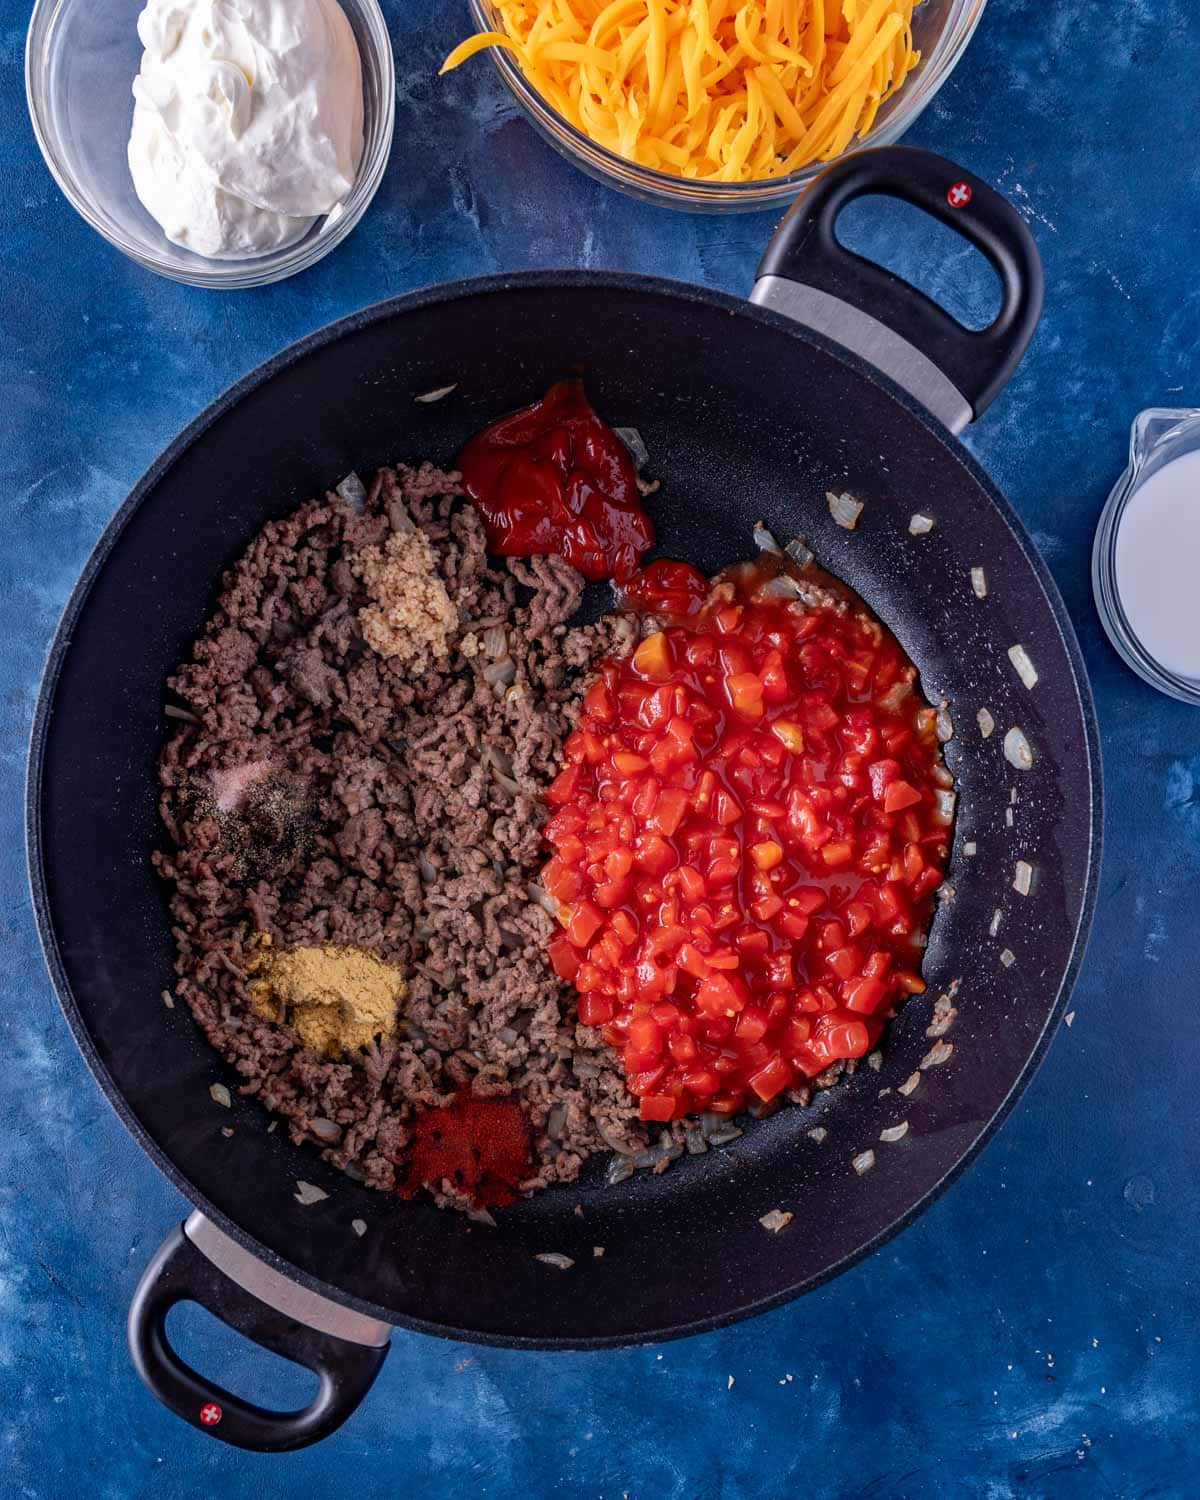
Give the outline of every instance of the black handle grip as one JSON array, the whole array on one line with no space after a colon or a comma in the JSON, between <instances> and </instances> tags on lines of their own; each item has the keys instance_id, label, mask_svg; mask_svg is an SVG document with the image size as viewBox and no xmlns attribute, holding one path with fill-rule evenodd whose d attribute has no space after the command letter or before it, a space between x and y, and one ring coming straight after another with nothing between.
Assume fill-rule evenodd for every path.
<instances>
[{"instance_id":1,"label":"black handle grip","mask_svg":"<svg viewBox=\"0 0 1200 1500\"><path fill-rule=\"evenodd\" d=\"M1007 200L970 172L940 156L917 148L893 146L865 150L830 165L792 207L768 247L758 272L819 289L876 319L919 350L945 374L978 416L1006 383L1027 347L1041 313L1044 285L1041 258L1029 227ZM844 248L833 232L839 212L851 201L869 193L903 199L949 226L977 247L995 268L1002 282L1002 305L996 320L982 331L968 330L924 294L884 268Z\"/></svg>"},{"instance_id":2,"label":"black handle grip","mask_svg":"<svg viewBox=\"0 0 1200 1500\"><path fill-rule=\"evenodd\" d=\"M388 1345L370 1346L345 1340L293 1320L242 1288L193 1245L181 1225L168 1236L144 1272L132 1300L128 1322L129 1345L139 1376L159 1401L194 1427L233 1446L260 1452L283 1452L314 1444L336 1430L355 1410L372 1385L386 1357ZM181 1359L167 1340L165 1321L170 1308L184 1300L196 1301L233 1329L263 1347L312 1370L319 1377L319 1391L309 1406L298 1411L274 1412L245 1401L201 1376Z\"/></svg>"}]
</instances>

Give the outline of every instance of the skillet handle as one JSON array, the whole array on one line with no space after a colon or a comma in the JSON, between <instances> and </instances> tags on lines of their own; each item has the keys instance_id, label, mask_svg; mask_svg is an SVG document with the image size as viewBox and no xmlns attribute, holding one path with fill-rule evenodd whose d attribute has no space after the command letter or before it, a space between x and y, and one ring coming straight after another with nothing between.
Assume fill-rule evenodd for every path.
<instances>
[{"instance_id":1,"label":"skillet handle","mask_svg":"<svg viewBox=\"0 0 1200 1500\"><path fill-rule=\"evenodd\" d=\"M1040 255L1027 224L1007 200L970 172L942 157L918 148L893 146L864 150L828 167L789 211L763 256L751 300L794 318L846 347L889 376L955 433L983 412L1010 377L1033 335L1042 308L1044 280ZM887 270L841 246L833 230L844 206L868 193L906 200L959 233L985 254L1002 281L1002 305L995 322L978 332L966 329L927 296Z\"/></svg>"},{"instance_id":2,"label":"skillet handle","mask_svg":"<svg viewBox=\"0 0 1200 1500\"><path fill-rule=\"evenodd\" d=\"M168 1236L147 1267L133 1296L128 1319L129 1346L138 1375L162 1404L199 1430L230 1445L258 1452L286 1452L316 1443L337 1429L355 1411L373 1383L387 1355L391 1328L308 1291L253 1256L196 1212ZM231 1328L263 1347L312 1370L319 1378L318 1393L308 1407L284 1413L261 1408L210 1382L183 1361L168 1341L165 1324L169 1309L185 1299L197 1302Z\"/></svg>"}]
</instances>

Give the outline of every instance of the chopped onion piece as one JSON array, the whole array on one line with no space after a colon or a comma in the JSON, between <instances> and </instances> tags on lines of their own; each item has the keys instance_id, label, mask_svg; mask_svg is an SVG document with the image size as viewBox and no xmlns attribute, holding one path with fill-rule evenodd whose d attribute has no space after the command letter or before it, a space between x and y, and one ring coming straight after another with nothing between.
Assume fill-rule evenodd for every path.
<instances>
[{"instance_id":1,"label":"chopped onion piece","mask_svg":"<svg viewBox=\"0 0 1200 1500\"><path fill-rule=\"evenodd\" d=\"M868 1065L872 1070L877 1072L881 1070L883 1061L881 1052L875 1050L867 1055L866 1061Z\"/></svg>"},{"instance_id":2,"label":"chopped onion piece","mask_svg":"<svg viewBox=\"0 0 1200 1500\"><path fill-rule=\"evenodd\" d=\"M1026 689L1032 689L1037 683L1039 679L1037 672L1023 645L1018 643L1009 648L1008 656Z\"/></svg>"},{"instance_id":3,"label":"chopped onion piece","mask_svg":"<svg viewBox=\"0 0 1200 1500\"><path fill-rule=\"evenodd\" d=\"M559 918L560 904L538 883L529 883L526 888L526 893L530 900L552 917Z\"/></svg>"},{"instance_id":4,"label":"chopped onion piece","mask_svg":"<svg viewBox=\"0 0 1200 1500\"><path fill-rule=\"evenodd\" d=\"M759 551L778 553L782 551L778 542L764 521L760 520L755 523L752 533L752 538Z\"/></svg>"},{"instance_id":5,"label":"chopped onion piece","mask_svg":"<svg viewBox=\"0 0 1200 1500\"><path fill-rule=\"evenodd\" d=\"M831 516L837 524L845 529L854 530L864 507L862 503L847 493L837 495L828 491L826 497Z\"/></svg>"},{"instance_id":6,"label":"chopped onion piece","mask_svg":"<svg viewBox=\"0 0 1200 1500\"><path fill-rule=\"evenodd\" d=\"M898 1085L897 1091L902 1095L909 1096L915 1092L919 1085L921 1080L921 1075L919 1071L914 1071L902 1084Z\"/></svg>"},{"instance_id":7,"label":"chopped onion piece","mask_svg":"<svg viewBox=\"0 0 1200 1500\"><path fill-rule=\"evenodd\" d=\"M415 402L422 404L433 404L443 399L456 389L458 383L456 382L418 395L414 398Z\"/></svg>"},{"instance_id":8,"label":"chopped onion piece","mask_svg":"<svg viewBox=\"0 0 1200 1500\"><path fill-rule=\"evenodd\" d=\"M860 1153L853 1158L851 1164L855 1172L859 1175L863 1175L875 1165L875 1153L869 1149Z\"/></svg>"},{"instance_id":9,"label":"chopped onion piece","mask_svg":"<svg viewBox=\"0 0 1200 1500\"><path fill-rule=\"evenodd\" d=\"M963 846L963 852L966 857L974 857L977 853L977 843L974 841L966 841Z\"/></svg>"},{"instance_id":10,"label":"chopped onion piece","mask_svg":"<svg viewBox=\"0 0 1200 1500\"><path fill-rule=\"evenodd\" d=\"M302 1180L296 1180L297 1191L293 1196L302 1206L309 1206L328 1198L329 1194L317 1186Z\"/></svg>"},{"instance_id":11,"label":"chopped onion piece","mask_svg":"<svg viewBox=\"0 0 1200 1500\"><path fill-rule=\"evenodd\" d=\"M595 1245L593 1248L593 1258L598 1259L603 1258L605 1254L605 1247L601 1245Z\"/></svg>"},{"instance_id":12,"label":"chopped onion piece","mask_svg":"<svg viewBox=\"0 0 1200 1500\"><path fill-rule=\"evenodd\" d=\"M955 792L939 789L934 795L936 804L935 815L938 821L947 827L953 822L956 802Z\"/></svg>"},{"instance_id":13,"label":"chopped onion piece","mask_svg":"<svg viewBox=\"0 0 1200 1500\"><path fill-rule=\"evenodd\" d=\"M794 537L784 544L784 553L802 570L814 561L814 554L808 547L803 537Z\"/></svg>"},{"instance_id":14,"label":"chopped onion piece","mask_svg":"<svg viewBox=\"0 0 1200 1500\"><path fill-rule=\"evenodd\" d=\"M1034 758L1032 750L1026 737L1020 727L1014 726L1007 731L1003 745L1005 759L1017 770L1027 770L1032 767Z\"/></svg>"},{"instance_id":15,"label":"chopped onion piece","mask_svg":"<svg viewBox=\"0 0 1200 1500\"><path fill-rule=\"evenodd\" d=\"M933 530L935 524L934 519L921 513L914 513L910 520L908 530L911 535L924 535Z\"/></svg>"},{"instance_id":16,"label":"chopped onion piece","mask_svg":"<svg viewBox=\"0 0 1200 1500\"><path fill-rule=\"evenodd\" d=\"M901 680L891 685L877 700L877 706L887 713L896 715L908 697L912 695L913 689L911 683Z\"/></svg>"},{"instance_id":17,"label":"chopped onion piece","mask_svg":"<svg viewBox=\"0 0 1200 1500\"><path fill-rule=\"evenodd\" d=\"M367 498L367 490L357 472L351 471L341 481L336 487L336 492L340 498L355 511L360 511L364 508Z\"/></svg>"},{"instance_id":18,"label":"chopped onion piece","mask_svg":"<svg viewBox=\"0 0 1200 1500\"><path fill-rule=\"evenodd\" d=\"M939 1039L922 1060L920 1065L922 1069L940 1065L948 1060L954 1051L954 1044Z\"/></svg>"},{"instance_id":19,"label":"chopped onion piece","mask_svg":"<svg viewBox=\"0 0 1200 1500\"><path fill-rule=\"evenodd\" d=\"M971 568L970 573L973 590L976 596L981 599L986 597L988 591L986 577L983 567L976 566Z\"/></svg>"},{"instance_id":20,"label":"chopped onion piece","mask_svg":"<svg viewBox=\"0 0 1200 1500\"><path fill-rule=\"evenodd\" d=\"M351 1227L356 1236L362 1237L367 1233L367 1225L364 1220L357 1218L351 1221Z\"/></svg>"},{"instance_id":21,"label":"chopped onion piece","mask_svg":"<svg viewBox=\"0 0 1200 1500\"><path fill-rule=\"evenodd\" d=\"M794 600L802 598L803 588L799 581L787 573L781 573L767 580L756 592L756 597L760 599L784 599Z\"/></svg>"},{"instance_id":22,"label":"chopped onion piece","mask_svg":"<svg viewBox=\"0 0 1200 1500\"><path fill-rule=\"evenodd\" d=\"M166 717L192 723L200 723L201 721L195 714L174 705L166 704L163 711Z\"/></svg>"},{"instance_id":23,"label":"chopped onion piece","mask_svg":"<svg viewBox=\"0 0 1200 1500\"><path fill-rule=\"evenodd\" d=\"M170 1009L174 1009L174 998L170 990L164 989L161 993L161 998L163 1003L166 1008Z\"/></svg>"},{"instance_id":24,"label":"chopped onion piece","mask_svg":"<svg viewBox=\"0 0 1200 1500\"><path fill-rule=\"evenodd\" d=\"M481 1223L489 1227L496 1228L497 1224L494 1217L486 1207L473 1207L466 1210L466 1217L473 1222Z\"/></svg>"},{"instance_id":25,"label":"chopped onion piece","mask_svg":"<svg viewBox=\"0 0 1200 1500\"><path fill-rule=\"evenodd\" d=\"M1014 813L1012 807L1005 808L1005 816L1006 826L1011 829L1014 825Z\"/></svg>"},{"instance_id":26,"label":"chopped onion piece","mask_svg":"<svg viewBox=\"0 0 1200 1500\"><path fill-rule=\"evenodd\" d=\"M935 727L938 740L942 743L948 743L954 736L954 723L944 702L937 712L935 719Z\"/></svg>"},{"instance_id":27,"label":"chopped onion piece","mask_svg":"<svg viewBox=\"0 0 1200 1500\"><path fill-rule=\"evenodd\" d=\"M1014 870L1013 887L1020 895L1028 896L1031 890L1033 877L1033 868L1026 860L1017 860Z\"/></svg>"},{"instance_id":28,"label":"chopped onion piece","mask_svg":"<svg viewBox=\"0 0 1200 1500\"><path fill-rule=\"evenodd\" d=\"M883 1129L880 1133L880 1140L888 1144L897 1142L907 1134L909 1126L907 1121L902 1121L896 1125Z\"/></svg>"},{"instance_id":29,"label":"chopped onion piece","mask_svg":"<svg viewBox=\"0 0 1200 1500\"><path fill-rule=\"evenodd\" d=\"M1003 913L1001 908L995 908L989 927L989 935L995 937L999 931L1003 918Z\"/></svg>"},{"instance_id":30,"label":"chopped onion piece","mask_svg":"<svg viewBox=\"0 0 1200 1500\"><path fill-rule=\"evenodd\" d=\"M616 434L629 451L637 469L641 470L649 460L649 451L638 429L633 427L619 427L614 429Z\"/></svg>"},{"instance_id":31,"label":"chopped onion piece","mask_svg":"<svg viewBox=\"0 0 1200 1500\"><path fill-rule=\"evenodd\" d=\"M1000 962L1005 967L1011 967L1016 961L1016 957L1011 949L1005 948L1000 955Z\"/></svg>"},{"instance_id":32,"label":"chopped onion piece","mask_svg":"<svg viewBox=\"0 0 1200 1500\"><path fill-rule=\"evenodd\" d=\"M810 1139L819 1144L827 1138L828 1132L825 1127L818 1126L811 1129L807 1132Z\"/></svg>"},{"instance_id":33,"label":"chopped onion piece","mask_svg":"<svg viewBox=\"0 0 1200 1500\"><path fill-rule=\"evenodd\" d=\"M534 1258L557 1269L565 1271L573 1267L575 1261L566 1255L556 1252L537 1253Z\"/></svg>"},{"instance_id":34,"label":"chopped onion piece","mask_svg":"<svg viewBox=\"0 0 1200 1500\"><path fill-rule=\"evenodd\" d=\"M759 1218L760 1225L769 1232L778 1233L789 1225L794 1220L794 1213L778 1209L774 1209Z\"/></svg>"},{"instance_id":35,"label":"chopped onion piece","mask_svg":"<svg viewBox=\"0 0 1200 1500\"><path fill-rule=\"evenodd\" d=\"M995 721L991 713L985 706L978 710L976 717L982 738L988 739L995 730Z\"/></svg>"},{"instance_id":36,"label":"chopped onion piece","mask_svg":"<svg viewBox=\"0 0 1200 1500\"><path fill-rule=\"evenodd\" d=\"M231 1095L227 1086L219 1082L211 1085L209 1091L210 1095L214 1102L225 1108L231 1108Z\"/></svg>"}]
</instances>

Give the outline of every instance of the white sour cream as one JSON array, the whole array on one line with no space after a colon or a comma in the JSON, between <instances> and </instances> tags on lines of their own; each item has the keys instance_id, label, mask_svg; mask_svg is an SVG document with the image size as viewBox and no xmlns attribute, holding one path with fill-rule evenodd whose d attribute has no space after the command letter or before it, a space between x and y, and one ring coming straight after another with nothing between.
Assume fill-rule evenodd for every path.
<instances>
[{"instance_id":1,"label":"white sour cream","mask_svg":"<svg viewBox=\"0 0 1200 1500\"><path fill-rule=\"evenodd\" d=\"M172 242L208 258L245 259L300 240L316 217L334 211L352 190L363 146L362 65L353 31L337 0L149 0L136 25L145 52L133 88L135 103L127 158L138 197Z\"/></svg>"},{"instance_id":2,"label":"white sour cream","mask_svg":"<svg viewBox=\"0 0 1200 1500\"><path fill-rule=\"evenodd\" d=\"M1151 474L1132 495L1119 521L1114 562L1117 591L1130 626L1151 657L1177 676L1200 680L1200 450L1176 457Z\"/></svg>"}]
</instances>

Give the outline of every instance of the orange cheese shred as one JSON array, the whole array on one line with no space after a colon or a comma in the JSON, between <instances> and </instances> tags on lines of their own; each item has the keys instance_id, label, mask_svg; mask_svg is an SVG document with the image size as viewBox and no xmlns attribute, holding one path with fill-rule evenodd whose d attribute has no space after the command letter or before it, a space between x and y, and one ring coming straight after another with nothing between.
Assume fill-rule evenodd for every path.
<instances>
[{"instance_id":1,"label":"orange cheese shred","mask_svg":"<svg viewBox=\"0 0 1200 1500\"><path fill-rule=\"evenodd\" d=\"M913 46L912 15L917 0L599 0L491 0L495 27L466 39L448 55L441 71L447 73L482 51L497 47L510 51L526 80L567 122L602 147L641 165L690 179L723 182L767 181L837 156L872 129L880 107L900 89L921 58Z\"/></svg>"}]
</instances>

